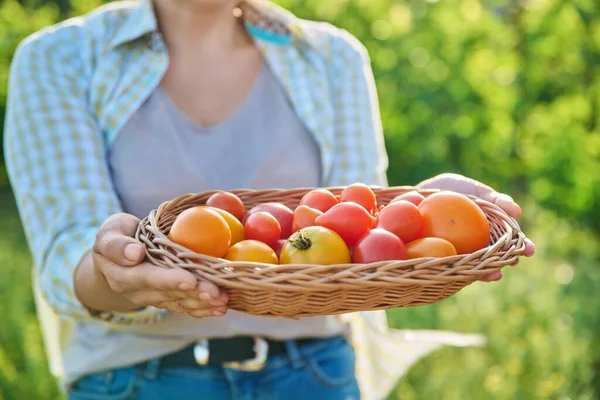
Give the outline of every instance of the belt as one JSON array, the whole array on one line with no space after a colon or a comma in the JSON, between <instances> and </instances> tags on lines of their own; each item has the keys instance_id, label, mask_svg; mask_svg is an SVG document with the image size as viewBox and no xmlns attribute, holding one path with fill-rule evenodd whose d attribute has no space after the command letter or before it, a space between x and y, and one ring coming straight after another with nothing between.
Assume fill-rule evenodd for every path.
<instances>
[{"instance_id":1,"label":"belt","mask_svg":"<svg viewBox=\"0 0 600 400\"><path fill-rule=\"evenodd\" d=\"M248 371L254 371L262 369L269 358L286 352L285 342L258 337L244 336L239 337L206 339L163 357L159 364L164 367L196 367L206 365L219 366ZM309 343L315 339L300 339L295 341L299 345Z\"/></svg>"}]
</instances>

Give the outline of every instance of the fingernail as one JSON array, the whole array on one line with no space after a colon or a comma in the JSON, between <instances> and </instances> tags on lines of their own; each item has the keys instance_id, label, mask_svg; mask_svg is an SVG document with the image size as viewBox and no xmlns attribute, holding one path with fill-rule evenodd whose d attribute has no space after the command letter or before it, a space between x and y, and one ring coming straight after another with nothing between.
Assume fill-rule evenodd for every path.
<instances>
[{"instance_id":1,"label":"fingernail","mask_svg":"<svg viewBox=\"0 0 600 400\"><path fill-rule=\"evenodd\" d=\"M213 298L209 294L205 292L201 292L199 295L200 300L209 301Z\"/></svg>"},{"instance_id":2,"label":"fingernail","mask_svg":"<svg viewBox=\"0 0 600 400\"><path fill-rule=\"evenodd\" d=\"M214 316L223 316L226 314L218 310L214 310L213 313Z\"/></svg>"},{"instance_id":3,"label":"fingernail","mask_svg":"<svg viewBox=\"0 0 600 400\"><path fill-rule=\"evenodd\" d=\"M140 245L134 244L131 244L127 245L124 251L124 255L126 259L130 261L135 262L139 261L141 257L142 249Z\"/></svg>"},{"instance_id":4,"label":"fingernail","mask_svg":"<svg viewBox=\"0 0 600 400\"><path fill-rule=\"evenodd\" d=\"M178 286L180 290L185 291L189 291L194 289L195 287L187 283L182 283Z\"/></svg>"}]
</instances>

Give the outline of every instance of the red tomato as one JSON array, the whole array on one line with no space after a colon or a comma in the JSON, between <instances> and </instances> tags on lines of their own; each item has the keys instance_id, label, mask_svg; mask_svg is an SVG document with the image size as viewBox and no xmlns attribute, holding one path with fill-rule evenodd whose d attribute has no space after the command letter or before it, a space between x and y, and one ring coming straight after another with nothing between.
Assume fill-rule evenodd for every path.
<instances>
[{"instance_id":1,"label":"red tomato","mask_svg":"<svg viewBox=\"0 0 600 400\"><path fill-rule=\"evenodd\" d=\"M352 202L339 203L326 212L319 216L315 220L315 225L324 227L332 230L341 236L348 246L352 246L365 234L371 229L373 224L371 215L361 206Z\"/></svg>"},{"instance_id":2,"label":"red tomato","mask_svg":"<svg viewBox=\"0 0 600 400\"><path fill-rule=\"evenodd\" d=\"M416 191L412 191L405 193L398 196L393 199L390 203L390 204L400 200L405 200L410 202L416 205L417 207L425 198L426 197Z\"/></svg>"},{"instance_id":3,"label":"red tomato","mask_svg":"<svg viewBox=\"0 0 600 400\"><path fill-rule=\"evenodd\" d=\"M243 203L239 197L234 194L227 192L217 192L208 198L206 205L223 210L228 212L241 221L244 216L245 212L245 208Z\"/></svg>"},{"instance_id":4,"label":"red tomato","mask_svg":"<svg viewBox=\"0 0 600 400\"><path fill-rule=\"evenodd\" d=\"M385 207L379 214L377 218L377 228L382 228L396 235L406 243L410 242L421 237L423 230L423 219L418 207L412 203L405 200L399 200Z\"/></svg>"},{"instance_id":5,"label":"red tomato","mask_svg":"<svg viewBox=\"0 0 600 400\"><path fill-rule=\"evenodd\" d=\"M315 219L323 213L320 210L303 205L299 205L294 212L294 217L292 227L292 231L296 232L301 229L309 226L313 226Z\"/></svg>"},{"instance_id":6,"label":"red tomato","mask_svg":"<svg viewBox=\"0 0 600 400\"><path fill-rule=\"evenodd\" d=\"M258 205L249 210L244 219L246 219L251 215L257 212L266 212L270 214L276 218L280 225L281 229L280 239L287 239L291 235L292 231L292 226L294 214L292 210L288 207L282 204L270 202Z\"/></svg>"},{"instance_id":7,"label":"red tomato","mask_svg":"<svg viewBox=\"0 0 600 400\"><path fill-rule=\"evenodd\" d=\"M325 189L315 189L305 194L301 200L299 204L303 205L325 212L338 203L338 199L334 194L329 191Z\"/></svg>"},{"instance_id":8,"label":"red tomato","mask_svg":"<svg viewBox=\"0 0 600 400\"><path fill-rule=\"evenodd\" d=\"M405 260L407 256L406 248L402 240L392 233L385 230L376 228L370 231L359 240L353 250L352 255L352 263L368 263L391 260Z\"/></svg>"},{"instance_id":9,"label":"red tomato","mask_svg":"<svg viewBox=\"0 0 600 400\"><path fill-rule=\"evenodd\" d=\"M275 245L279 238L281 233L281 226L275 217L268 213L264 212L256 212L248 217L244 225L246 239L261 241L271 246Z\"/></svg>"},{"instance_id":10,"label":"red tomato","mask_svg":"<svg viewBox=\"0 0 600 400\"><path fill-rule=\"evenodd\" d=\"M376 196L369 186L361 183L356 183L346 187L342 192L340 196L340 202L353 202L362 206L371 214L375 214L377 207L377 203Z\"/></svg>"},{"instance_id":11,"label":"red tomato","mask_svg":"<svg viewBox=\"0 0 600 400\"><path fill-rule=\"evenodd\" d=\"M278 258L280 257L282 249L284 246L287 240L285 239L278 239L276 243L271 246L273 250L274 250Z\"/></svg>"}]
</instances>

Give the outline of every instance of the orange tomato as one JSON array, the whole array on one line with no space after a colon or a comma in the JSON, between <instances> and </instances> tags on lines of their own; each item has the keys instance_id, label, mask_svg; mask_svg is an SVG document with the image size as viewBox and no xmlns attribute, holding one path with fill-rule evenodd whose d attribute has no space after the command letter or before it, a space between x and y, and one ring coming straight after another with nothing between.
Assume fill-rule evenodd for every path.
<instances>
[{"instance_id":1,"label":"orange tomato","mask_svg":"<svg viewBox=\"0 0 600 400\"><path fill-rule=\"evenodd\" d=\"M423 219L417 206L410 202L405 200L400 200L386 206L378 215L376 227L386 230L398 236L405 244L420 237L423 230Z\"/></svg>"},{"instance_id":2,"label":"orange tomato","mask_svg":"<svg viewBox=\"0 0 600 400\"><path fill-rule=\"evenodd\" d=\"M340 202L353 202L358 204L364 207L370 214L374 214L377 210L377 203L376 196L370 187L362 183L356 183L346 187L342 192L340 196Z\"/></svg>"},{"instance_id":3,"label":"orange tomato","mask_svg":"<svg viewBox=\"0 0 600 400\"><path fill-rule=\"evenodd\" d=\"M218 192L209 197L206 203L207 206L209 206L224 210L228 212L241 221L244 216L245 212L245 208L243 203L239 197L232 193L222 191L224 192Z\"/></svg>"},{"instance_id":4,"label":"orange tomato","mask_svg":"<svg viewBox=\"0 0 600 400\"><path fill-rule=\"evenodd\" d=\"M338 199L334 194L329 191L325 189L315 189L305 194L301 200L299 204L303 205L325 212L338 203Z\"/></svg>"},{"instance_id":5,"label":"orange tomato","mask_svg":"<svg viewBox=\"0 0 600 400\"><path fill-rule=\"evenodd\" d=\"M292 232L296 232L301 229L309 226L313 226L316 218L323 213L319 210L305 205L299 205L294 211L294 217L292 225Z\"/></svg>"},{"instance_id":6,"label":"orange tomato","mask_svg":"<svg viewBox=\"0 0 600 400\"><path fill-rule=\"evenodd\" d=\"M189 249L195 252L215 257L223 257L226 253L230 245L232 236L231 231L227 222L219 213L207 207L200 206L187 209L177 216L169 232L168 237L172 241Z\"/></svg>"},{"instance_id":7,"label":"orange tomato","mask_svg":"<svg viewBox=\"0 0 600 400\"><path fill-rule=\"evenodd\" d=\"M434 257L438 258L456 255L457 253L456 249L450 242L441 238L429 237L427 238L421 238L406 244L407 258L412 259L426 257Z\"/></svg>"},{"instance_id":8,"label":"orange tomato","mask_svg":"<svg viewBox=\"0 0 600 400\"><path fill-rule=\"evenodd\" d=\"M445 239L453 244L458 254L466 254L474 252L488 246L490 239L490 228L486 216L477 204L466 196L459 193L448 191L441 191L431 195L421 202L419 209L423 217L423 237L436 237Z\"/></svg>"},{"instance_id":9,"label":"orange tomato","mask_svg":"<svg viewBox=\"0 0 600 400\"><path fill-rule=\"evenodd\" d=\"M281 264L312 264L321 265L346 264L351 262L351 258L349 250L344 241L338 234L331 230L320 226L312 226L300 230L292 235L285 244L281 252L280 261Z\"/></svg>"},{"instance_id":10,"label":"orange tomato","mask_svg":"<svg viewBox=\"0 0 600 400\"><path fill-rule=\"evenodd\" d=\"M255 240L243 240L230 247L225 256L225 259L232 261L237 261L256 262L270 264L278 264L279 260L274 250L265 243Z\"/></svg>"},{"instance_id":11,"label":"orange tomato","mask_svg":"<svg viewBox=\"0 0 600 400\"><path fill-rule=\"evenodd\" d=\"M208 207L220 214L226 221L231 231L231 241L230 246L241 241L245 239L244 227L240 221L240 220L230 213L222 209L217 208L213 207Z\"/></svg>"}]
</instances>

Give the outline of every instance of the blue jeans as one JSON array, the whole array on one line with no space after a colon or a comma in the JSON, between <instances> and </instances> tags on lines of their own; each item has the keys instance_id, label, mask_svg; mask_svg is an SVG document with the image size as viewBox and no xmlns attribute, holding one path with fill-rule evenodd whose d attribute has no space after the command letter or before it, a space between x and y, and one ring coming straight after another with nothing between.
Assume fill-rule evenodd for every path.
<instances>
[{"instance_id":1,"label":"blue jeans","mask_svg":"<svg viewBox=\"0 0 600 400\"><path fill-rule=\"evenodd\" d=\"M141 365L88 375L74 384L68 394L68 400L255 400L322 400L358 400L360 396L354 369L354 353L352 347L341 337L314 341L299 347L294 340L287 342L287 352L270 358L262 370L249 372L211 366L160 368L160 360L152 360Z\"/></svg>"}]
</instances>

